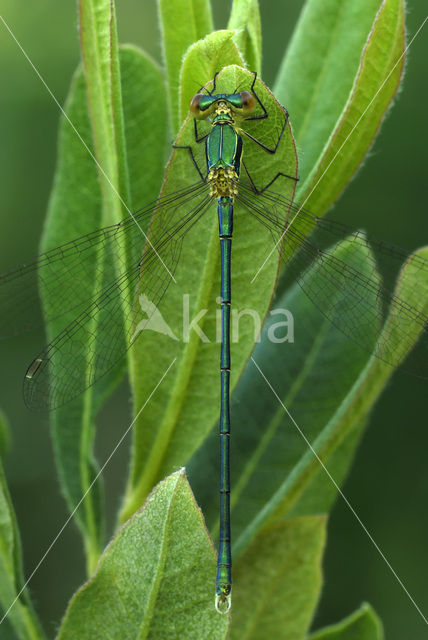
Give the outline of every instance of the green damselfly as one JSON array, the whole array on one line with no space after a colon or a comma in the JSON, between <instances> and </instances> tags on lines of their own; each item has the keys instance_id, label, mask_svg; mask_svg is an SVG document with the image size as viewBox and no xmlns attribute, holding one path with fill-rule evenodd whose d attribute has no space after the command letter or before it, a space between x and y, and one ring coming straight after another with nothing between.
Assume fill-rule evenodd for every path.
<instances>
[{"instance_id":1,"label":"green damselfly","mask_svg":"<svg viewBox=\"0 0 428 640\"><path fill-rule=\"evenodd\" d=\"M233 68L226 68L193 97L190 107L193 122L192 139L175 144L174 154L184 154L195 179L192 184L176 189L165 188L160 198L120 223L94 232L47 252L34 261L4 274L0 281L0 302L3 308L13 299L13 313L3 317L2 335L24 330L31 324L32 309L38 295L35 283L39 284L47 318L59 318L74 309L75 316L30 364L24 379L24 399L31 410L54 409L72 400L106 374L121 358L151 318L142 314L137 300L142 292L156 308L161 306L164 295L172 280L190 230L217 206L221 259L220 438L220 528L215 606L222 613L229 611L231 599L230 473L229 454L230 422L230 320L232 296L231 256L234 214L237 207L241 219L249 216L259 222L272 240L271 246L312 301L342 332L368 352L391 364L397 364L404 357L397 346L410 332L418 334L423 347L406 359L406 365L411 374L427 375L427 316L410 302L393 292L399 265L407 259L407 252L354 231L339 223L320 219L292 201L297 178L297 169L278 160L291 139L286 108L279 106L274 118L263 104L267 89L254 73L245 72L246 86L233 87ZM428 263L422 256L411 256L413 271L428 271ZM393 330L380 332L387 309L394 318ZM346 261L335 254L334 247L340 242L346 250ZM142 241L141 229L152 219L147 242ZM260 166L271 175L262 184L259 180ZM254 272L263 263L254 256ZM99 291L94 300L92 294L94 280ZM86 362L86 376L80 375L82 362Z\"/></svg>"}]
</instances>

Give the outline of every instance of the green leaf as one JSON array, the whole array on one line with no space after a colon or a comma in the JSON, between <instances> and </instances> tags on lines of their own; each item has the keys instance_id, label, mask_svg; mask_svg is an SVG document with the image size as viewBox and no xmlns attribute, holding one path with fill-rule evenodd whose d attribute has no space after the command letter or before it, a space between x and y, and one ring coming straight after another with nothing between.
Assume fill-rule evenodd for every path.
<instances>
[{"instance_id":1,"label":"green leaf","mask_svg":"<svg viewBox=\"0 0 428 640\"><path fill-rule=\"evenodd\" d=\"M124 120L129 180L131 187L131 201L135 211L147 203L153 201L159 194L164 175L165 161L170 151L167 122L166 92L163 73L160 67L143 51L133 46L127 45L120 48L120 59Z\"/></svg>"},{"instance_id":2,"label":"green leaf","mask_svg":"<svg viewBox=\"0 0 428 640\"><path fill-rule=\"evenodd\" d=\"M421 269L419 259L428 260L428 247L422 247L409 256L403 266L398 276L396 290L396 294L409 305L426 315L428 311L428 277L426 269ZM419 323L412 322L406 327L408 339L404 341L401 336L399 319L392 313L387 319L383 331L394 346L398 357L404 360L409 354L413 346L417 341L424 328L423 321L423 315ZM409 359L411 360L413 356L418 356L417 352L412 352ZM404 362L406 367L408 360Z\"/></svg>"},{"instance_id":3,"label":"green leaf","mask_svg":"<svg viewBox=\"0 0 428 640\"><path fill-rule=\"evenodd\" d=\"M404 64L404 0L372 0L344 3L340 0L310 0L306 5L281 67L275 89L276 95L289 111L298 148L302 150L298 200L320 215L329 208L359 167L378 130L381 121L399 86Z\"/></svg>"},{"instance_id":4,"label":"green leaf","mask_svg":"<svg viewBox=\"0 0 428 640\"><path fill-rule=\"evenodd\" d=\"M158 194L163 175L166 129L166 113L165 100L161 100L155 111L152 107L153 101L165 94L162 75L158 67L140 51L133 47L125 47L120 53L125 131L129 173L132 183L131 201L137 206L154 199ZM43 238L43 250L54 247L108 224L108 213L94 160L64 117L60 126L58 163ZM98 469L93 457L94 418L98 410L125 373L125 360L114 370L105 376L89 391L52 414L52 433L57 464L62 488L70 508L73 509L88 488ZM89 564L93 564L103 543L103 510L102 489L98 480L76 515L84 537ZM74 78L66 106L67 115L88 146L94 153L90 117L88 111L84 76L80 70ZM48 326L48 337L52 339L77 314L75 310L61 318L50 322ZM82 281L88 289L88 304L97 287L93 271L82 273ZM77 375L86 376L86 362L82 360L82 371ZM76 283L70 279L70 291L74 290ZM111 271L115 266L107 265Z\"/></svg>"},{"instance_id":5,"label":"green leaf","mask_svg":"<svg viewBox=\"0 0 428 640\"><path fill-rule=\"evenodd\" d=\"M113 640L152 638L198 640L202 638L221 639L227 635L228 616L219 616L214 607L215 553L205 528L202 515L197 507L183 470L175 473L157 486L144 505L119 531L103 553L94 576L76 593L69 605L58 636L58 640L109 638Z\"/></svg>"},{"instance_id":6,"label":"green leaf","mask_svg":"<svg viewBox=\"0 0 428 640\"><path fill-rule=\"evenodd\" d=\"M18 640L39 640L45 637L32 605L26 589L20 593L24 583L22 560L21 543L16 519L2 466L0 462L0 611L0 620L3 618L3 614L7 613L7 622L2 620L1 624L7 626L8 624L12 626Z\"/></svg>"},{"instance_id":7,"label":"green leaf","mask_svg":"<svg viewBox=\"0 0 428 640\"><path fill-rule=\"evenodd\" d=\"M179 113L180 97L180 74L183 59L189 47L212 31L213 27L212 21L211 8L209 0L158 0L159 13L162 35L163 53L167 76L171 121L174 137L183 123ZM195 77L195 83L199 78Z\"/></svg>"},{"instance_id":8,"label":"green leaf","mask_svg":"<svg viewBox=\"0 0 428 640\"><path fill-rule=\"evenodd\" d=\"M347 395L366 364L368 356L321 314L296 282L275 300L253 355L254 360L311 442L317 438ZM307 445L252 361L249 361L232 397L232 419L231 456L233 460L231 482L233 487L231 502L235 541L254 517L255 519L276 493L307 451ZM212 531L217 531L218 510L209 481L217 467L217 430L214 431L201 449L195 455L188 467L190 481ZM316 269L306 284L309 289L317 284ZM333 254L346 258L345 248L338 245ZM277 326L283 320L290 314L290 325L285 329ZM360 247L359 262L364 263L366 252ZM341 313L340 294L338 290L337 314ZM280 344L275 339L276 335L283 340Z\"/></svg>"},{"instance_id":9,"label":"green leaf","mask_svg":"<svg viewBox=\"0 0 428 640\"><path fill-rule=\"evenodd\" d=\"M363 604L358 610L339 623L316 632L310 636L310 640L383 640L384 636L381 622L379 618L372 608L367 604Z\"/></svg>"},{"instance_id":10,"label":"green leaf","mask_svg":"<svg viewBox=\"0 0 428 640\"><path fill-rule=\"evenodd\" d=\"M181 81L179 121L180 125L189 113L189 104L192 98L203 85L213 79L214 75L226 66L233 64L244 66L244 64L234 40L235 32L223 30L212 33L190 47L183 60L181 71Z\"/></svg>"},{"instance_id":11,"label":"green leaf","mask_svg":"<svg viewBox=\"0 0 428 640\"><path fill-rule=\"evenodd\" d=\"M329 513L337 497L337 489L323 468L320 466L303 490L298 500L294 506L290 511L287 517L291 517L317 513ZM346 433L328 459L328 470L338 486L342 486L350 469L359 444L365 430L369 423L369 411L365 417L358 421L349 433Z\"/></svg>"},{"instance_id":12,"label":"green leaf","mask_svg":"<svg viewBox=\"0 0 428 640\"><path fill-rule=\"evenodd\" d=\"M87 92L94 144L103 199L103 219L105 224L119 222L126 214L126 206L130 201L130 191L126 157L126 147L120 77L119 57L114 3L109 0L80 0L80 33L83 62L86 80Z\"/></svg>"},{"instance_id":13,"label":"green leaf","mask_svg":"<svg viewBox=\"0 0 428 640\"><path fill-rule=\"evenodd\" d=\"M337 491L308 446L307 439L319 457L334 474L337 485L343 479L370 409L379 396L394 368L365 353L321 315L298 286L294 285L274 303L273 310L285 309L293 313L296 336L295 342L276 344L268 337L278 321L276 316L268 318L253 358L295 421L289 417L252 362L248 364L233 396L231 454L233 460L231 481L233 488L231 501L236 553L244 549L254 535L265 526L292 515L328 510ZM215 430L189 464L189 477L212 530L217 531L217 507L213 501L212 478L216 471L217 434ZM418 260L415 256L408 260L401 273L397 292L404 301L419 308L428 303L428 290L425 294L422 272L418 268ZM370 265L368 250L354 247L346 242L333 251L348 262L351 257L360 264ZM397 344L397 355L403 359L416 341L420 327L415 323L413 336L409 331L406 339ZM394 315L386 323L382 331L393 332ZM339 290L336 309L340 318L341 300ZM311 279L306 279L306 286L311 288ZM377 328L373 326L373 340L377 334ZM339 449L344 457L339 459Z\"/></svg>"},{"instance_id":14,"label":"green leaf","mask_svg":"<svg viewBox=\"0 0 428 640\"><path fill-rule=\"evenodd\" d=\"M92 137L101 194L101 215L91 230L120 221L127 211L121 202L130 203L123 118L121 89L114 4L106 0L90 0L80 3L80 35L83 63L86 81L86 92L91 124L91 138L86 126L87 145ZM123 368L119 367L107 376L104 386L94 393L91 387L80 397L70 403L66 408L56 411L51 421L57 461L64 491L72 508L83 494L88 494L77 517L84 539L89 572L94 566L102 546L104 524L101 481L97 481L93 491L87 492L98 473L92 450L95 430L93 419L102 402L113 389L123 375ZM103 262L108 258L99 250L90 280L94 293L103 286ZM44 249L61 244L56 237L57 226L51 224L47 228L43 241ZM93 355L90 345L81 361L83 369L81 375L85 377L90 368ZM56 335L58 324L54 321L48 328L48 334L51 339ZM94 176L85 181L99 198ZM74 446L70 447L70 434L77 429L79 435ZM54 205L49 212L50 222L56 218ZM77 108L85 110L82 94ZM51 375L53 379L57 374L54 360ZM97 321L93 320L93 334L97 332ZM43 294L46 309L49 304L47 295ZM73 237L78 237L82 233L73 233Z\"/></svg>"},{"instance_id":15,"label":"green leaf","mask_svg":"<svg viewBox=\"0 0 428 640\"><path fill-rule=\"evenodd\" d=\"M372 355L347 395L337 408L336 412L316 437L310 437L311 449L307 448L289 474L285 476L280 486L243 532L235 544L237 552L242 549L261 527L267 526L290 514L292 507L296 513L298 501L310 482L318 472L320 460L329 468L328 459L344 439L356 429L361 428L361 422L375 403L393 372L394 368ZM404 265L400 273L395 293L403 300L426 314L428 310L428 275L419 268L418 257L427 258L428 249L424 248L412 254ZM416 343L422 329L421 325L412 323L405 337L400 332L400 342L392 339L398 357L404 360ZM378 341L383 342L385 334L390 334L397 329L398 321L395 315L391 314L387 318ZM306 423L299 421L301 430L306 434ZM312 491L317 492L316 482Z\"/></svg>"},{"instance_id":16,"label":"green leaf","mask_svg":"<svg viewBox=\"0 0 428 640\"><path fill-rule=\"evenodd\" d=\"M134 440L131 479L127 492L122 519L129 517L156 483L191 456L207 435L218 416L218 393L213 391L219 384L218 308L215 301L220 291L220 256L216 207L215 203L186 235L180 255L180 261L174 274L177 284L172 282L158 309L178 340L149 331L143 331L133 349L135 360L135 412L143 406L155 388L155 393L134 426ZM235 213L235 230L232 262L240 267L235 270L233 284L234 308L241 311L250 308L263 320L270 303L277 276L278 258L271 260L254 283L250 284L254 273L254 256L266 256L272 243L271 234L238 204ZM187 149L175 149L168 167L165 192L169 193L200 180ZM253 319L240 322L239 341L231 344L232 369L230 385L233 389L250 354L256 338ZM275 170L278 159L266 154L263 164L259 162L259 151L250 144L244 148L247 166L255 165L254 178L257 184L265 184ZM263 131L268 138L277 136L279 114L283 113L273 96L261 81L257 79L256 90L273 117L264 121ZM218 91L230 91L230 87L251 85L253 74L233 65L224 69L217 79ZM195 145L193 121L188 118L177 140L178 145L192 145L196 160L202 168L205 164L204 144ZM286 171L291 175L297 169L293 139L287 128L280 154ZM207 341L191 329L188 336L183 324L186 314L192 320L200 312L202 316L199 325ZM291 180L278 186L286 196L292 197L294 186ZM175 358L174 364L161 386L157 385ZM157 230L155 217L152 232ZM144 272L141 287L144 292Z\"/></svg>"},{"instance_id":17,"label":"green leaf","mask_svg":"<svg viewBox=\"0 0 428 640\"><path fill-rule=\"evenodd\" d=\"M260 13L258 0L234 0L228 25L228 29L236 31L235 41L248 69L255 72L261 73L262 51L262 39Z\"/></svg>"},{"instance_id":18,"label":"green leaf","mask_svg":"<svg viewBox=\"0 0 428 640\"><path fill-rule=\"evenodd\" d=\"M242 556L238 559L234 573L232 632L231 639L248 640L264 638L303 640L309 627L321 588L321 562L325 539L326 518L322 517L297 518L281 523L258 535Z\"/></svg>"}]
</instances>

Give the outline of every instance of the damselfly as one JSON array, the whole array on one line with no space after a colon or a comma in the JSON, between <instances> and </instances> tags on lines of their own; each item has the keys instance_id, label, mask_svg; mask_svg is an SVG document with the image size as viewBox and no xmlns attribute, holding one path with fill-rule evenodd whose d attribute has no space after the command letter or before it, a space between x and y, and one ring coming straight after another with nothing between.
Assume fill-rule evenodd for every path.
<instances>
[{"instance_id":1,"label":"damselfly","mask_svg":"<svg viewBox=\"0 0 428 640\"><path fill-rule=\"evenodd\" d=\"M138 302L143 293L154 310L161 306L163 297L174 276L185 240L192 228L217 208L221 261L220 446L220 528L215 607L224 614L231 606L231 561L229 454L230 422L230 325L232 294L231 256L234 215L239 215L242 234L249 217L258 221L273 240L267 254L278 252L290 275L295 278L312 301L337 328L368 352L395 366L405 355L399 346L409 334L419 338L420 348L405 360L408 371L424 377L427 373L427 315L418 308L417 273L428 270L428 261L416 254L410 257L399 248L372 239L341 224L320 219L292 201L297 180L296 166L283 160L285 150L292 144L287 110L279 105L274 115L265 108L267 89L254 73L239 71L247 86L236 86L236 68L230 66L214 77L191 101L190 110L193 120L192 141L176 144L173 154L184 154L196 178L192 184L173 190L168 179L161 198L116 225L106 227L43 254L38 259L0 276L0 303L4 309L13 299L13 312L2 316L2 335L26 329L30 324L39 285L47 318L60 318L74 309L75 316L30 364L24 378L24 400L31 409L55 409L72 400L106 374L117 363L150 320L150 310L143 313ZM393 291L397 275L401 285L407 284L408 298ZM266 256L254 255L254 275L261 269ZM145 244L141 232L150 219L151 225ZM408 259L410 267L398 274L399 266ZM389 327L382 327L387 311L392 321ZM269 178L260 184L259 176L270 172ZM340 255L335 249L339 242L342 248ZM94 281L98 292L93 299ZM83 361L86 375L81 375Z\"/></svg>"}]
</instances>

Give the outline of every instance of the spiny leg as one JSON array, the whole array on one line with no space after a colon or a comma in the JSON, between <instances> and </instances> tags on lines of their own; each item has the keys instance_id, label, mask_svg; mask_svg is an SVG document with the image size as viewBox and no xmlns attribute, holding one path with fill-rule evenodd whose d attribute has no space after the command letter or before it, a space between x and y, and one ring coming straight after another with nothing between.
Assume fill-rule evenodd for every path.
<instances>
[{"instance_id":1,"label":"spiny leg","mask_svg":"<svg viewBox=\"0 0 428 640\"><path fill-rule=\"evenodd\" d=\"M197 125L197 121L195 117L194 119L194 132L195 142L199 144L207 139L209 135L209 132L199 137L199 135Z\"/></svg>"},{"instance_id":2,"label":"spiny leg","mask_svg":"<svg viewBox=\"0 0 428 640\"><path fill-rule=\"evenodd\" d=\"M187 150L190 156L192 162L199 176L203 182L206 182L207 177L206 175L204 176L194 156L192 148L190 145L177 145L173 144L173 149L183 150Z\"/></svg>"},{"instance_id":3,"label":"spiny leg","mask_svg":"<svg viewBox=\"0 0 428 640\"><path fill-rule=\"evenodd\" d=\"M206 87L211 81L210 79L205 85L201 86L197 93L201 93L204 90L206 90L208 95L212 95L214 92L216 88L216 81L217 77L219 74L219 72L216 72L214 75L212 82L213 82L213 86L210 92Z\"/></svg>"},{"instance_id":4,"label":"spiny leg","mask_svg":"<svg viewBox=\"0 0 428 640\"><path fill-rule=\"evenodd\" d=\"M296 182L299 181L299 177L289 175L282 172L277 172L273 179L271 180L261 188L257 187L248 169L243 160L242 163L249 181L251 187L256 195L260 195L262 193L267 189L280 177L293 180Z\"/></svg>"},{"instance_id":5,"label":"spiny leg","mask_svg":"<svg viewBox=\"0 0 428 640\"><path fill-rule=\"evenodd\" d=\"M280 143L288 122L289 116L288 112L284 106L280 105L284 113L284 122L282 128L275 145L271 148L266 145L243 129L240 132L246 136L268 153L275 154ZM267 119L269 115L263 103L255 91L255 84L257 77L257 72L254 72L254 78L250 90L259 105L263 111L263 113L258 115L250 116L244 119L246 121L250 121Z\"/></svg>"},{"instance_id":6,"label":"spiny leg","mask_svg":"<svg viewBox=\"0 0 428 640\"><path fill-rule=\"evenodd\" d=\"M219 74L219 72L217 72L214 74L213 81L213 86L210 92L209 90L208 93L209 95L213 95L215 93L216 87L216 81Z\"/></svg>"}]
</instances>

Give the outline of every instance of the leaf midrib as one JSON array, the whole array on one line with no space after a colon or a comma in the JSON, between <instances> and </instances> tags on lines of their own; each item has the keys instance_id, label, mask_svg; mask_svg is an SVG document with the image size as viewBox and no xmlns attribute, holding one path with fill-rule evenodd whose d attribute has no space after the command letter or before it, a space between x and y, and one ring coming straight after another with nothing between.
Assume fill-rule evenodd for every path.
<instances>
[{"instance_id":1,"label":"leaf midrib","mask_svg":"<svg viewBox=\"0 0 428 640\"><path fill-rule=\"evenodd\" d=\"M138 640L146 640L150 631L150 625L154 616L155 606L159 592L167 556L168 545L167 538L173 505L176 498L177 489L181 476L179 473L177 475L175 486L169 501L165 516L163 520L164 525L162 531L161 545L157 555L158 560L151 585L149 598L147 604L141 627L138 634Z\"/></svg>"},{"instance_id":2,"label":"leaf midrib","mask_svg":"<svg viewBox=\"0 0 428 640\"><path fill-rule=\"evenodd\" d=\"M169 395L169 401L146 463L147 473L143 473L139 482L133 491L133 495L146 495L160 474L160 470L174 430L178 422L192 374L200 345L199 338L194 332L180 358L180 364L176 369L175 379ZM218 230L213 222L211 232L209 255L213 257L206 261L202 278L199 281L198 294L196 308L204 308L206 302L210 299L217 262L217 257L214 247L218 242Z\"/></svg>"},{"instance_id":3,"label":"leaf midrib","mask_svg":"<svg viewBox=\"0 0 428 640\"><path fill-rule=\"evenodd\" d=\"M299 130L295 130L295 136L299 145L301 141L306 134L309 124L312 120L312 116L315 106L319 101L318 99L325 76L329 67L329 60L330 54L336 43L340 23L343 17L344 7L344 3L342 3L336 18L334 30L330 39L328 48L326 50L324 58L325 62L322 67L322 72L318 74L318 78L311 96L311 100L305 112L305 116Z\"/></svg>"}]
</instances>

